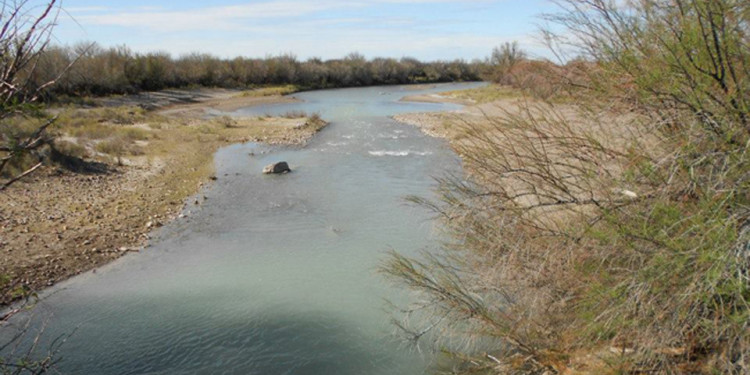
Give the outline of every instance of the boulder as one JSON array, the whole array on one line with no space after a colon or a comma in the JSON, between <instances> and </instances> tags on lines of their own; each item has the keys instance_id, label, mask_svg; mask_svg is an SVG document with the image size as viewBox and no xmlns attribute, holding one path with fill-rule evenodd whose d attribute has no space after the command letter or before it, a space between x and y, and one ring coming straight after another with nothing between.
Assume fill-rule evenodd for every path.
<instances>
[{"instance_id":1,"label":"boulder","mask_svg":"<svg viewBox=\"0 0 750 375\"><path fill-rule=\"evenodd\" d=\"M291 172L291 170L287 162L281 161L283 162L278 162L267 166L263 169L263 173L266 174L279 174L284 173Z\"/></svg>"}]
</instances>

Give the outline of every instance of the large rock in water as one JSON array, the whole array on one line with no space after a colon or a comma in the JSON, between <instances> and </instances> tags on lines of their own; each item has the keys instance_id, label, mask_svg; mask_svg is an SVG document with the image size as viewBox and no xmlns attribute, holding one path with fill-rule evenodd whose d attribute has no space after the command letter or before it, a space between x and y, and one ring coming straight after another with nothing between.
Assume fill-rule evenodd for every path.
<instances>
[{"instance_id":1,"label":"large rock in water","mask_svg":"<svg viewBox=\"0 0 750 375\"><path fill-rule=\"evenodd\" d=\"M278 162L267 166L263 169L263 173L266 174L279 174L284 173L291 172L291 168L290 170L288 163L284 161L280 162Z\"/></svg>"}]
</instances>

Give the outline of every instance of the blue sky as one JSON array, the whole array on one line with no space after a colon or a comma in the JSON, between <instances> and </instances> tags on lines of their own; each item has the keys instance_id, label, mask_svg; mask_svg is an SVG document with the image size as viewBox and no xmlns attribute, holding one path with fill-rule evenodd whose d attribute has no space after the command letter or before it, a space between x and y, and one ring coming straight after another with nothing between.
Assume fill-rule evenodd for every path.
<instances>
[{"instance_id":1,"label":"blue sky","mask_svg":"<svg viewBox=\"0 0 750 375\"><path fill-rule=\"evenodd\" d=\"M378 56L391 57L410 56L425 60L442 60L483 58L490 54L492 48L506 41L516 40L533 55L545 55L545 51L537 39L538 14L554 10L548 0L319 0L230 0L210 1L184 0L152 1L62 0L63 10L55 34L58 43L70 45L83 41L94 41L103 46L126 45L136 52L165 51L177 56L192 52L210 53L222 57L248 56L255 57L291 53L302 59L311 57L336 58L356 51L370 58Z\"/></svg>"}]
</instances>

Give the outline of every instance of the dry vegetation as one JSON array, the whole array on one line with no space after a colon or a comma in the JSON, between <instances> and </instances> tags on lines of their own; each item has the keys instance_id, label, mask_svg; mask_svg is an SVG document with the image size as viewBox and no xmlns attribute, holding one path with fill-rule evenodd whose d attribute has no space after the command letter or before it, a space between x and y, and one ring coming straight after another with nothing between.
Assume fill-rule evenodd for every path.
<instances>
[{"instance_id":1,"label":"dry vegetation","mask_svg":"<svg viewBox=\"0 0 750 375\"><path fill-rule=\"evenodd\" d=\"M278 96L289 95L300 91L300 87L293 85L284 85L280 86L267 86L245 91L240 94L241 96L246 97L259 97Z\"/></svg>"},{"instance_id":2,"label":"dry vegetation","mask_svg":"<svg viewBox=\"0 0 750 375\"><path fill-rule=\"evenodd\" d=\"M497 80L514 85L526 97L518 99L501 98L496 109L481 105L469 112L411 119L451 139L472 178L448 177L441 182L441 202L414 200L435 210L452 241L416 260L395 254L383 268L389 277L420 292L418 301L397 311L406 337L421 345L430 344L447 355L443 370L452 374L750 374L750 171L748 157L750 145L750 8L743 1L659 1L613 2L594 0L560 1L561 12L548 18L566 28L565 40L552 40L574 48L585 59L549 70L547 63L517 63L502 70ZM505 88L489 87L462 94L479 102ZM532 88L541 66L549 76L544 87Z\"/></svg>"},{"instance_id":3,"label":"dry vegetation","mask_svg":"<svg viewBox=\"0 0 750 375\"><path fill-rule=\"evenodd\" d=\"M473 89L454 91L442 93L440 95L449 99L466 100L475 104L483 104L495 102L504 99L519 99L519 94L518 90L511 87L512 86L497 84L492 84L490 85Z\"/></svg>"}]
</instances>

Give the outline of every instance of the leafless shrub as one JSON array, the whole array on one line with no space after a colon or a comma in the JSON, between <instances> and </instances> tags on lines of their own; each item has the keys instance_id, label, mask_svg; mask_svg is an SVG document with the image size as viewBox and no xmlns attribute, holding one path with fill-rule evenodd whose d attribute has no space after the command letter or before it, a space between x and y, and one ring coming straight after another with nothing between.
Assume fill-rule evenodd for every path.
<instances>
[{"instance_id":1,"label":"leafless shrub","mask_svg":"<svg viewBox=\"0 0 750 375\"><path fill-rule=\"evenodd\" d=\"M34 311L37 301L35 295L31 294L25 300L9 310L5 311L0 316L0 328L6 336L0 343L0 353L4 353L0 358L0 373L7 375L45 374L53 370L60 359L59 350L71 334L63 335L56 338L44 349L41 348L46 326L46 322L40 322Z\"/></svg>"},{"instance_id":2,"label":"leafless shrub","mask_svg":"<svg viewBox=\"0 0 750 375\"><path fill-rule=\"evenodd\" d=\"M288 111L280 116L289 119L305 118L308 117L307 113L304 111L298 110L294 110L292 111Z\"/></svg>"},{"instance_id":3,"label":"leafless shrub","mask_svg":"<svg viewBox=\"0 0 750 375\"><path fill-rule=\"evenodd\" d=\"M51 32L58 11L56 0L46 2L40 9L28 1L4 1L0 4L2 15L0 22L0 122L2 122L0 137L0 176L6 177L0 183L0 191L33 172L42 165L41 160L20 172L8 176L3 174L9 165L29 154L33 154L49 141L45 133L47 128L53 123L55 119L43 120L36 129L28 133L19 131L5 124L11 116L24 116L33 110L32 104L37 101L40 93L54 83L55 79L36 85L30 78L36 70L40 55L49 44Z\"/></svg>"},{"instance_id":4,"label":"leafless shrub","mask_svg":"<svg viewBox=\"0 0 750 375\"><path fill-rule=\"evenodd\" d=\"M316 112L308 116L308 122L313 123L319 123L324 121L321 116L319 112Z\"/></svg>"},{"instance_id":5,"label":"leafless shrub","mask_svg":"<svg viewBox=\"0 0 750 375\"><path fill-rule=\"evenodd\" d=\"M500 46L493 49L489 63L493 70L492 75L492 80L498 83L507 85L511 84L512 75L511 72L515 66L526 59L526 54L520 47L517 41L507 42Z\"/></svg>"}]
</instances>

